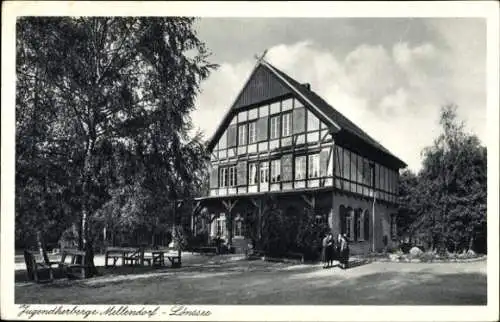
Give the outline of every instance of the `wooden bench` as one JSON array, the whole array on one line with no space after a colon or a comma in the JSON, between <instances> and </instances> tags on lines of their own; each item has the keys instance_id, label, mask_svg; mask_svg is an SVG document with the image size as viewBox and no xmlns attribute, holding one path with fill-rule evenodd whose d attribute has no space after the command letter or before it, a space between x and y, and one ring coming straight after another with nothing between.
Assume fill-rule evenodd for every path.
<instances>
[{"instance_id":1,"label":"wooden bench","mask_svg":"<svg viewBox=\"0 0 500 322\"><path fill-rule=\"evenodd\" d=\"M127 247L108 247L105 251L105 267L116 267L118 259L122 259L122 264L124 265L128 262L132 263L136 263L137 261L141 262L141 257L143 257L139 248ZM113 262L110 266L109 261L112 258Z\"/></svg>"},{"instance_id":2,"label":"wooden bench","mask_svg":"<svg viewBox=\"0 0 500 322\"><path fill-rule=\"evenodd\" d=\"M85 251L81 251L76 249L64 249L61 254L61 258L59 263L59 267L67 277L80 278L85 278L88 276L90 267L89 262L88 264ZM69 258L69 262L65 262L67 258Z\"/></svg>"},{"instance_id":3,"label":"wooden bench","mask_svg":"<svg viewBox=\"0 0 500 322\"><path fill-rule=\"evenodd\" d=\"M157 249L149 250L149 251L152 255L152 265L155 266L164 266L165 264L165 256L170 262L172 267L180 267L181 265L181 254L180 256L178 250L171 248L164 248L162 249Z\"/></svg>"},{"instance_id":4,"label":"wooden bench","mask_svg":"<svg viewBox=\"0 0 500 322\"><path fill-rule=\"evenodd\" d=\"M24 257L26 266L27 276L29 280L33 280L37 283L48 282L53 282L54 278L52 267L44 262L37 262L35 252L30 251L28 250L24 250ZM42 272L48 273L48 278L41 278Z\"/></svg>"}]
</instances>

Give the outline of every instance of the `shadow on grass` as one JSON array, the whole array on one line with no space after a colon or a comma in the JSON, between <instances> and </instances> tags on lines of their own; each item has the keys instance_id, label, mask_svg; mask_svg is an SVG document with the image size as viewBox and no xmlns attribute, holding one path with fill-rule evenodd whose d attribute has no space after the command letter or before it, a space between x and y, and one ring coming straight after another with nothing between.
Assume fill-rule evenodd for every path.
<instances>
[{"instance_id":1,"label":"shadow on grass","mask_svg":"<svg viewBox=\"0 0 500 322\"><path fill-rule=\"evenodd\" d=\"M16 303L53 303L98 304L167 304L180 303L184 304L231 305L438 305L487 305L487 283L485 274L466 272L439 273L430 269L416 267L414 271L399 271L399 266L368 265L344 271L338 268L324 269L317 265L291 265L258 261L233 261L222 263L208 263L187 265L177 269L166 268L156 269L148 267L118 267L99 277L75 282L66 280L51 284L36 285L31 283L24 287L16 287ZM61 288L56 292L50 290L54 288Z\"/></svg>"}]
</instances>

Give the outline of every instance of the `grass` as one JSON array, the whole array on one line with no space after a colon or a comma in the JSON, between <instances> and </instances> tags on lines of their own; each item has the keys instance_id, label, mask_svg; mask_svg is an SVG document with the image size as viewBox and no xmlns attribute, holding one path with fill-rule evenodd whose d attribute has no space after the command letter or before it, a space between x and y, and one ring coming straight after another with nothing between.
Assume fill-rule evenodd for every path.
<instances>
[{"instance_id":1,"label":"grass","mask_svg":"<svg viewBox=\"0 0 500 322\"><path fill-rule=\"evenodd\" d=\"M374 263L345 270L337 268L323 270L320 265L296 265L255 261L225 261L218 257L208 258L204 257L204 262L185 262L181 269L121 268L105 271L105 275L90 279L77 281L61 279L51 284L38 284L16 281L15 303L114 304L214 304L262 305L266 304L325 305L487 305L486 262L433 264L419 263Z\"/></svg>"}]
</instances>

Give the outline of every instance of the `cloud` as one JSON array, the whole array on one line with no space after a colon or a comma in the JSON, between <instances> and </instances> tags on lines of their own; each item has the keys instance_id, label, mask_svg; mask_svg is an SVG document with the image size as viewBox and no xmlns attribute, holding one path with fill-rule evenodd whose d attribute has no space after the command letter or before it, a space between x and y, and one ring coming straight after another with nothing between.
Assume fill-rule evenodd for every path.
<instances>
[{"instance_id":1,"label":"cloud","mask_svg":"<svg viewBox=\"0 0 500 322\"><path fill-rule=\"evenodd\" d=\"M274 65L300 82L308 82L314 90L338 110L408 164L411 169L418 170L421 166L420 152L424 147L432 144L440 129L438 125L439 110L442 105L453 102L459 105L459 114L481 138L485 139L485 101L484 84L481 80L485 75L484 63L473 62L470 71L467 62L472 54L469 50L463 53L464 45L456 39L457 33L452 31L445 25L432 23L429 28L439 35L436 41L429 41L418 44L398 42L391 46L375 44L361 44L342 56L334 50L322 47L312 41L302 41L291 44L278 44L270 48L266 58ZM244 83L254 65L254 61L242 61L234 64L224 63L203 86L204 91L198 100L199 107L192 120L211 135ZM485 49L476 43L474 53L480 53ZM469 76L473 84L465 81ZM471 38L476 32L470 32Z\"/></svg>"}]
</instances>

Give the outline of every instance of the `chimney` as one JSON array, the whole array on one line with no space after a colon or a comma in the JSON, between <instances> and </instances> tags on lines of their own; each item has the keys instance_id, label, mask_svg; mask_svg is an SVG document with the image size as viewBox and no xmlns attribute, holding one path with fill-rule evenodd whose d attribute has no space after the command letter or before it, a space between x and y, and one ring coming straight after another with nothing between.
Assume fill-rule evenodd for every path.
<instances>
[{"instance_id":1,"label":"chimney","mask_svg":"<svg viewBox=\"0 0 500 322\"><path fill-rule=\"evenodd\" d=\"M311 88L310 83L305 83L301 85L303 86L307 89L310 90Z\"/></svg>"}]
</instances>

